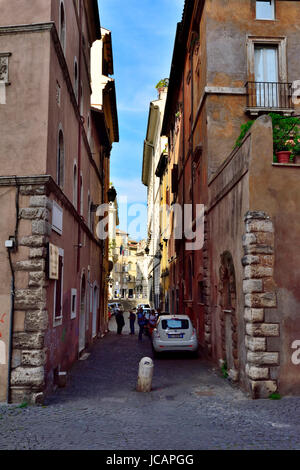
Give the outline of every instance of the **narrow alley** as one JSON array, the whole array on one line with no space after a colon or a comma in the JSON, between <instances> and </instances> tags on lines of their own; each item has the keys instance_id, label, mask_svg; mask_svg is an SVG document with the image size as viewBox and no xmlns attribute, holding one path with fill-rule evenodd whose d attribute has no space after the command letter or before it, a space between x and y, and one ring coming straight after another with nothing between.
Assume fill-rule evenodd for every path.
<instances>
[{"instance_id":1,"label":"narrow alley","mask_svg":"<svg viewBox=\"0 0 300 470\"><path fill-rule=\"evenodd\" d=\"M0 449L64 450L135 450L159 449L170 450L232 449L300 449L300 426L298 418L300 410L300 398L286 397L280 400L252 400L223 378L220 371L212 369L202 358L196 359L181 355L169 355L154 361L154 375L151 393L139 393L135 390L137 378L138 365L141 358L147 356L152 357L151 343L146 336L140 344L137 338L129 335L128 312L124 313L126 324L121 337L117 336L114 318L110 322L110 332L92 346L87 355L73 366L67 387L59 390L49 397L43 406L0 405Z\"/></svg>"}]
</instances>

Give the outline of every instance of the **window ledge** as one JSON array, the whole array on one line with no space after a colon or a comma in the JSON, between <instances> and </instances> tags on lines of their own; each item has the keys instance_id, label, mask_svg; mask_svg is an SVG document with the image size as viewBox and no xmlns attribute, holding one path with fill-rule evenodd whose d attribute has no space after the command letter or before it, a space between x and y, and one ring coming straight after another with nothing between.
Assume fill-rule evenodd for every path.
<instances>
[{"instance_id":1,"label":"window ledge","mask_svg":"<svg viewBox=\"0 0 300 470\"><path fill-rule=\"evenodd\" d=\"M300 164L292 163L272 163L272 166L281 167L299 167L300 169Z\"/></svg>"},{"instance_id":2,"label":"window ledge","mask_svg":"<svg viewBox=\"0 0 300 470\"><path fill-rule=\"evenodd\" d=\"M53 322L53 327L61 326L62 324L63 317L62 316L60 317L56 317Z\"/></svg>"},{"instance_id":3,"label":"window ledge","mask_svg":"<svg viewBox=\"0 0 300 470\"><path fill-rule=\"evenodd\" d=\"M257 116L261 113L272 112L281 113L285 116L290 116L293 114L294 110L295 109L289 108L278 108L258 107L246 107L246 113L248 113L252 116Z\"/></svg>"}]
</instances>

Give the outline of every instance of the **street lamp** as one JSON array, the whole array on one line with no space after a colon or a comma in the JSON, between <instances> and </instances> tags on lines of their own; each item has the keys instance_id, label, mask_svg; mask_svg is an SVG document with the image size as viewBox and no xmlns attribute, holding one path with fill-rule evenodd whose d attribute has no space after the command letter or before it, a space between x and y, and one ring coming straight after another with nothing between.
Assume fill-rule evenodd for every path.
<instances>
[{"instance_id":1,"label":"street lamp","mask_svg":"<svg viewBox=\"0 0 300 470\"><path fill-rule=\"evenodd\" d=\"M145 249L145 253L146 255L160 260L162 259L162 255L161 253L153 255L149 255L150 250L149 249L147 246Z\"/></svg>"}]
</instances>

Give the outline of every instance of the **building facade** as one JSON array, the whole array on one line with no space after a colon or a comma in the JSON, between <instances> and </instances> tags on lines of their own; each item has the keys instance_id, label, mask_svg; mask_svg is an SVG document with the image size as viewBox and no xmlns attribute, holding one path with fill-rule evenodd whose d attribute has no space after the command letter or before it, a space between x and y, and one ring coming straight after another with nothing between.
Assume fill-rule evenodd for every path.
<instances>
[{"instance_id":1,"label":"building facade","mask_svg":"<svg viewBox=\"0 0 300 470\"><path fill-rule=\"evenodd\" d=\"M128 234L120 229L116 229L116 237L112 245L115 256L114 267L111 274L111 289L112 293L111 298L131 299L148 298L147 285L148 283L147 278L148 258L146 255L144 250L146 245L145 241L138 242L129 238Z\"/></svg>"},{"instance_id":2,"label":"building facade","mask_svg":"<svg viewBox=\"0 0 300 470\"><path fill-rule=\"evenodd\" d=\"M186 242L191 239L185 232L183 237L175 237L174 212L170 216L171 235L168 243L170 304L172 311L189 314L196 328L203 351L217 364L227 369L230 379L237 382L255 398L268 396L273 393L298 393L300 389L299 366L295 359L300 323L295 314L299 305L299 252L295 238L299 236L298 194L296 181L299 167L294 164L279 164L273 161L273 142L272 123L268 113L275 112L284 118L299 114L299 105L292 98L292 82L299 80L299 67L295 56L300 37L297 25L300 14L299 2L274 0L266 2L248 0L225 2L221 0L192 1L186 0L183 17L177 28L162 134L168 136L168 162L162 173L164 178L169 173L171 200L182 207L182 223L187 206L192 207L192 227L202 240L201 249L188 249ZM239 149L234 144L241 133L241 125L255 118L256 122L246 135ZM197 205L205 210L203 217L197 217ZM296 20L292 23L288 19L292 17Z\"/></svg>"},{"instance_id":3,"label":"building facade","mask_svg":"<svg viewBox=\"0 0 300 470\"><path fill-rule=\"evenodd\" d=\"M167 83L164 83L162 87L158 88L158 99L151 102L150 104L146 137L144 143L142 178L142 182L147 188L147 196L148 218L147 222L148 236L147 248L149 249L148 284L149 299L155 308L160 307L161 297L161 293L160 278L161 274L160 263L161 251L160 242L161 238L160 227L161 199L160 182L160 178L156 176L156 171L158 163L162 154L165 150L168 143L167 138L161 135L162 124L167 94Z\"/></svg>"},{"instance_id":4,"label":"building facade","mask_svg":"<svg viewBox=\"0 0 300 470\"><path fill-rule=\"evenodd\" d=\"M0 56L7 72L1 77L0 131L2 143L0 153L1 166L0 189L2 202L0 231L1 237L0 259L1 265L1 277L0 400L11 402L39 402L62 381L72 365L97 336L104 334L107 328L106 297L107 281L107 246L97 236L96 208L107 201L106 193L109 185L109 153L113 139L117 141L111 118L117 119L115 108L109 104L100 111L91 107L91 67L90 54L92 43L102 39L97 1L91 0L66 1L60 0L34 0L28 3L11 0L7 8L7 2L1 1L0 40Z\"/></svg>"}]
</instances>

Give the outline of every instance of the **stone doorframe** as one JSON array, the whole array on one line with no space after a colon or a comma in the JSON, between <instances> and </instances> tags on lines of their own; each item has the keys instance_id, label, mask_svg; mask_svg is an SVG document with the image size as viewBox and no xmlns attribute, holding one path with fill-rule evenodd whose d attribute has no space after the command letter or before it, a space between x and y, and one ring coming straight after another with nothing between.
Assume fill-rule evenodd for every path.
<instances>
[{"instance_id":1,"label":"stone doorframe","mask_svg":"<svg viewBox=\"0 0 300 470\"><path fill-rule=\"evenodd\" d=\"M236 308L236 282L234 265L232 256L230 252L226 251L221 256L221 263L219 271L219 283L220 303L221 311L220 316L221 328L222 356L221 360L224 364L225 360L228 368L228 374L231 380L238 381L239 377L239 366L238 343ZM230 332L228 335L228 324L230 328Z\"/></svg>"},{"instance_id":2,"label":"stone doorframe","mask_svg":"<svg viewBox=\"0 0 300 470\"><path fill-rule=\"evenodd\" d=\"M245 305L244 318L246 323L245 327L246 363L246 373L252 398L267 398L272 393L276 392L278 388L279 354L274 339L280 336L280 325L275 321L277 304L276 287L273 277L274 269L274 230L272 220L263 211L247 212L245 219L246 232L243 238L244 256L242 260L244 271L243 289L245 296Z\"/></svg>"}]
</instances>

